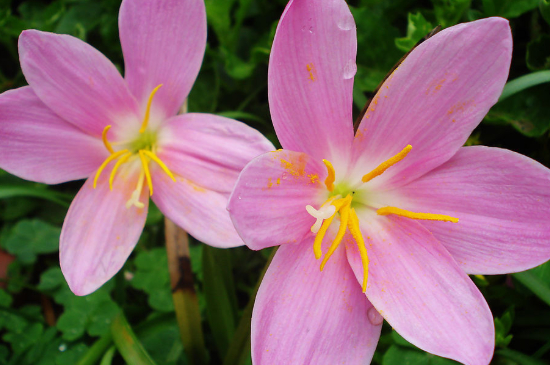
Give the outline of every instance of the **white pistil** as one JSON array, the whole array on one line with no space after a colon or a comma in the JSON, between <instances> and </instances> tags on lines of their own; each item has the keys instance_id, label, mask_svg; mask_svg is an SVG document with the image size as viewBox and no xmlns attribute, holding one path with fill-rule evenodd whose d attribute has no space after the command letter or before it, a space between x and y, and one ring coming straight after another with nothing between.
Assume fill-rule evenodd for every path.
<instances>
[{"instance_id":1,"label":"white pistil","mask_svg":"<svg viewBox=\"0 0 550 365\"><path fill-rule=\"evenodd\" d=\"M323 206L318 210L311 206L312 205L307 205L306 208L307 212L315 218L316 218L316 222L311 228L311 232L317 233L321 227L324 219L328 219L334 214L336 210L335 206L334 206L329 203Z\"/></svg>"},{"instance_id":2,"label":"white pistil","mask_svg":"<svg viewBox=\"0 0 550 365\"><path fill-rule=\"evenodd\" d=\"M126 208L128 209L132 206L134 206L138 208L144 208L144 203L140 202L139 199L142 191L143 185L145 178L145 174L143 170L141 170L140 175L138 179L138 183L135 190L132 193L130 198L126 203Z\"/></svg>"}]
</instances>

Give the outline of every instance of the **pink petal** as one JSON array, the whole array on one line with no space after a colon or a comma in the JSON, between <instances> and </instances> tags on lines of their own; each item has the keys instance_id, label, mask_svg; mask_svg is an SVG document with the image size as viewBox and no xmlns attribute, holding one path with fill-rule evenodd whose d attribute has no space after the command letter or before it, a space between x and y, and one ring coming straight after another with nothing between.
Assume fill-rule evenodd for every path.
<instances>
[{"instance_id":1,"label":"pink petal","mask_svg":"<svg viewBox=\"0 0 550 365\"><path fill-rule=\"evenodd\" d=\"M228 208L235 227L249 248L256 250L288 243L300 242L307 237L312 236L311 227L316 221L306 210L306 205L311 205L317 209L328 199L326 188L323 182L327 175L326 168L318 161L303 153L294 152L285 150L280 150L259 156L245 167L238 180L229 201Z\"/></svg>"},{"instance_id":2,"label":"pink petal","mask_svg":"<svg viewBox=\"0 0 550 365\"><path fill-rule=\"evenodd\" d=\"M139 126L140 120L136 103L123 79L113 64L99 51L75 37L32 30L25 30L19 38L19 52L22 70L31 87L44 104L62 118L90 134L100 136L106 125L124 125Z\"/></svg>"},{"instance_id":3,"label":"pink petal","mask_svg":"<svg viewBox=\"0 0 550 365\"><path fill-rule=\"evenodd\" d=\"M487 365L492 357L494 346L494 329L492 315L486 302L477 288L469 278L459 267L445 248L418 222L405 218L390 216L361 221L361 225L370 262L366 296L395 330L411 343L428 352L453 359L469 365ZM348 258L360 284L363 279L363 269L357 246L353 240L347 239L346 244Z\"/></svg>"},{"instance_id":4,"label":"pink petal","mask_svg":"<svg viewBox=\"0 0 550 365\"><path fill-rule=\"evenodd\" d=\"M173 117L163 125L159 137L160 148L157 154L167 165L174 172L186 179L190 180L207 189L227 194L231 192L239 174L246 164L259 155L275 149L271 143L259 132L243 123L231 119L209 114L192 113Z\"/></svg>"},{"instance_id":5,"label":"pink petal","mask_svg":"<svg viewBox=\"0 0 550 365\"><path fill-rule=\"evenodd\" d=\"M41 102L29 86L7 91L0 95L0 167L13 174L28 180L53 184L84 178L90 175L103 161L109 154L100 140L84 133L73 125L61 119Z\"/></svg>"},{"instance_id":6,"label":"pink petal","mask_svg":"<svg viewBox=\"0 0 550 365\"><path fill-rule=\"evenodd\" d=\"M309 239L298 244L286 245L279 248L260 286L253 311L251 329L252 353L253 363L258 365L269 364L367 364L371 360L379 338L382 320L363 294L346 260L343 247L337 249L322 272L319 269L320 261L315 259L312 250L313 240ZM373 325L368 318L374 319Z\"/></svg>"},{"instance_id":7,"label":"pink petal","mask_svg":"<svg viewBox=\"0 0 550 365\"><path fill-rule=\"evenodd\" d=\"M206 14L203 0L123 0L119 16L119 28L125 63L125 77L132 92L144 111L149 95L155 87L162 84L154 99L153 108L158 107L157 111L151 111L161 120L176 114L187 96L198 74L202 61L206 44Z\"/></svg>"},{"instance_id":8,"label":"pink petal","mask_svg":"<svg viewBox=\"0 0 550 365\"><path fill-rule=\"evenodd\" d=\"M353 139L352 100L353 78L356 68L356 41L355 22L344 0L304 0L290 2L282 16L277 29L270 57L268 78L269 102L273 123L279 139L285 149L307 153L319 159L329 159L349 148Z\"/></svg>"},{"instance_id":9,"label":"pink petal","mask_svg":"<svg viewBox=\"0 0 550 365\"><path fill-rule=\"evenodd\" d=\"M550 260L550 211L550 170L537 162L519 154L501 149L478 146L461 148L456 155L443 165L410 184L399 189L399 193L404 197L403 208L412 210L417 209L430 213L446 214L459 218L458 224L449 224L438 222L421 222L448 249L463 270L469 273L482 274L500 274L525 270Z\"/></svg>"},{"instance_id":10,"label":"pink petal","mask_svg":"<svg viewBox=\"0 0 550 365\"><path fill-rule=\"evenodd\" d=\"M502 18L489 18L448 28L435 35L416 48L384 84L375 98L360 125L354 144L355 152L359 160L358 164L365 174L382 162L396 154L408 145L412 145L412 150L406 158L391 168L373 182L381 183L388 181L398 186L413 180L448 160L464 143L472 131L479 123L492 105L496 103L508 76L512 49L512 39L508 21Z\"/></svg>"},{"instance_id":11,"label":"pink petal","mask_svg":"<svg viewBox=\"0 0 550 365\"><path fill-rule=\"evenodd\" d=\"M139 209L135 207L126 208L126 204L137 184L137 173L121 169L115 178L112 191L109 191L108 174L104 172L98 180L97 189L93 189L93 177L89 178L79 192L72 203L64 222L60 239L60 262L63 273L72 291L77 295L86 295L96 290L120 270L138 241L144 226L148 208L148 188L144 188L141 194L140 201L144 203L146 207Z\"/></svg>"},{"instance_id":12,"label":"pink petal","mask_svg":"<svg viewBox=\"0 0 550 365\"><path fill-rule=\"evenodd\" d=\"M228 199L227 195L212 191L180 176L176 175L177 182L172 181L169 176L156 165L151 165L154 192L152 196L153 200L162 213L197 239L211 246L224 248L244 245L232 224L226 208Z\"/></svg>"}]
</instances>

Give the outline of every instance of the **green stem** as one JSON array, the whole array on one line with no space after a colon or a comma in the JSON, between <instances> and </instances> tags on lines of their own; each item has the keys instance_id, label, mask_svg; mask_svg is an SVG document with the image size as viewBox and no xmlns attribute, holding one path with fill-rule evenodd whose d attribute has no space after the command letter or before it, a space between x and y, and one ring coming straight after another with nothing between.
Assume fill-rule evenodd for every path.
<instances>
[{"instance_id":1,"label":"green stem","mask_svg":"<svg viewBox=\"0 0 550 365\"><path fill-rule=\"evenodd\" d=\"M544 71L535 72L517 78L513 80L508 82L505 86L503 91L499 99L499 102L523 90L543 83L550 82L550 70L546 70Z\"/></svg>"},{"instance_id":2,"label":"green stem","mask_svg":"<svg viewBox=\"0 0 550 365\"><path fill-rule=\"evenodd\" d=\"M110 331L97 340L84 355L77 363L77 365L91 365L96 364L99 359L103 356L105 352L112 344L112 335Z\"/></svg>"},{"instance_id":3,"label":"green stem","mask_svg":"<svg viewBox=\"0 0 550 365\"><path fill-rule=\"evenodd\" d=\"M100 365L110 365L112 364L112 360L116 351L116 348L113 346L109 348L102 358Z\"/></svg>"},{"instance_id":4,"label":"green stem","mask_svg":"<svg viewBox=\"0 0 550 365\"><path fill-rule=\"evenodd\" d=\"M223 362L223 365L239 365L243 364L250 351L251 318L254 304L257 292L265 274L278 248L274 248L271 253L262 271L245 309L244 309L243 314L240 320L234 336Z\"/></svg>"},{"instance_id":5,"label":"green stem","mask_svg":"<svg viewBox=\"0 0 550 365\"><path fill-rule=\"evenodd\" d=\"M207 356L201 324L201 317L197 294L196 295L194 284L190 258L189 241L187 233L166 217L165 220L165 236L173 300L180 334L189 363L193 365L206 363Z\"/></svg>"},{"instance_id":6,"label":"green stem","mask_svg":"<svg viewBox=\"0 0 550 365\"><path fill-rule=\"evenodd\" d=\"M155 365L155 363L143 347L137 338L122 312L120 312L114 319L111 325L111 329L112 337L116 347L121 355L128 364L137 365Z\"/></svg>"},{"instance_id":7,"label":"green stem","mask_svg":"<svg viewBox=\"0 0 550 365\"><path fill-rule=\"evenodd\" d=\"M537 296L543 301L550 306L550 287L542 280L531 272L529 271L526 271L513 274L513 277L524 285L528 288Z\"/></svg>"}]
</instances>

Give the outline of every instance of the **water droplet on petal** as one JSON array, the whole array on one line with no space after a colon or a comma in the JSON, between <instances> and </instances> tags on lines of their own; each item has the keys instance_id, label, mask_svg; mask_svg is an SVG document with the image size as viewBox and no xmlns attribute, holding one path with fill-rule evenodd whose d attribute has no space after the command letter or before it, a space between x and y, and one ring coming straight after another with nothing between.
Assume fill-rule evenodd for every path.
<instances>
[{"instance_id":1,"label":"water droplet on petal","mask_svg":"<svg viewBox=\"0 0 550 365\"><path fill-rule=\"evenodd\" d=\"M357 71L357 66L354 60L350 59L346 64L344 67L343 74L344 79L350 79L354 77Z\"/></svg>"},{"instance_id":2,"label":"water droplet on petal","mask_svg":"<svg viewBox=\"0 0 550 365\"><path fill-rule=\"evenodd\" d=\"M383 322L383 318L377 310L373 307L372 307L368 309L367 314L368 319L371 324L377 326L381 325Z\"/></svg>"},{"instance_id":3,"label":"water droplet on petal","mask_svg":"<svg viewBox=\"0 0 550 365\"><path fill-rule=\"evenodd\" d=\"M314 32L314 27L312 26L309 27L309 32L312 33Z\"/></svg>"},{"instance_id":4,"label":"water droplet on petal","mask_svg":"<svg viewBox=\"0 0 550 365\"><path fill-rule=\"evenodd\" d=\"M354 19L351 13L348 12L340 18L337 22L337 26L342 30L348 31L355 28L355 24Z\"/></svg>"}]
</instances>

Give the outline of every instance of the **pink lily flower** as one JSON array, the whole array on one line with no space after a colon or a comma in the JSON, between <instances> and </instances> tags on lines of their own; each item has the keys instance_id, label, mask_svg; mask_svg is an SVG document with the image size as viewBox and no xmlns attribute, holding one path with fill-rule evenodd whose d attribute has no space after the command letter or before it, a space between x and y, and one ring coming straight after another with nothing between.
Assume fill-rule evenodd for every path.
<instances>
[{"instance_id":1,"label":"pink lily flower","mask_svg":"<svg viewBox=\"0 0 550 365\"><path fill-rule=\"evenodd\" d=\"M209 114L176 115L188 95L200 68L206 45L206 14L203 0L123 0L119 16L119 28L125 63L125 78L121 76L114 65L96 49L74 37L31 30L24 31L19 38L19 50L22 69L29 85L0 95L0 167L24 179L51 184L86 178L86 182L73 201L64 222L60 239L60 262L63 273L72 291L79 296L94 291L119 271L136 244L144 227L150 196L164 214L199 240L213 246L228 247L242 245L226 210L227 200L240 171L251 158L273 149L272 144L257 131L237 121Z\"/></svg>"},{"instance_id":2,"label":"pink lily flower","mask_svg":"<svg viewBox=\"0 0 550 365\"><path fill-rule=\"evenodd\" d=\"M353 18L344 0L290 0L278 26L269 62L269 101L275 130L284 149L259 156L243 169L227 207L237 230L251 250L280 245L258 291L252 319L252 355L254 364L365 364L372 359L384 319L407 340L425 351L472 365L489 364L494 350L494 324L488 304L467 274L499 274L527 270L550 259L550 170L533 160L505 149L482 147L461 147L500 95L507 78L512 52L512 36L506 19L490 18L448 28L418 46L385 82L371 104L355 135L352 126L352 92L356 63L356 32Z\"/></svg>"}]
</instances>

